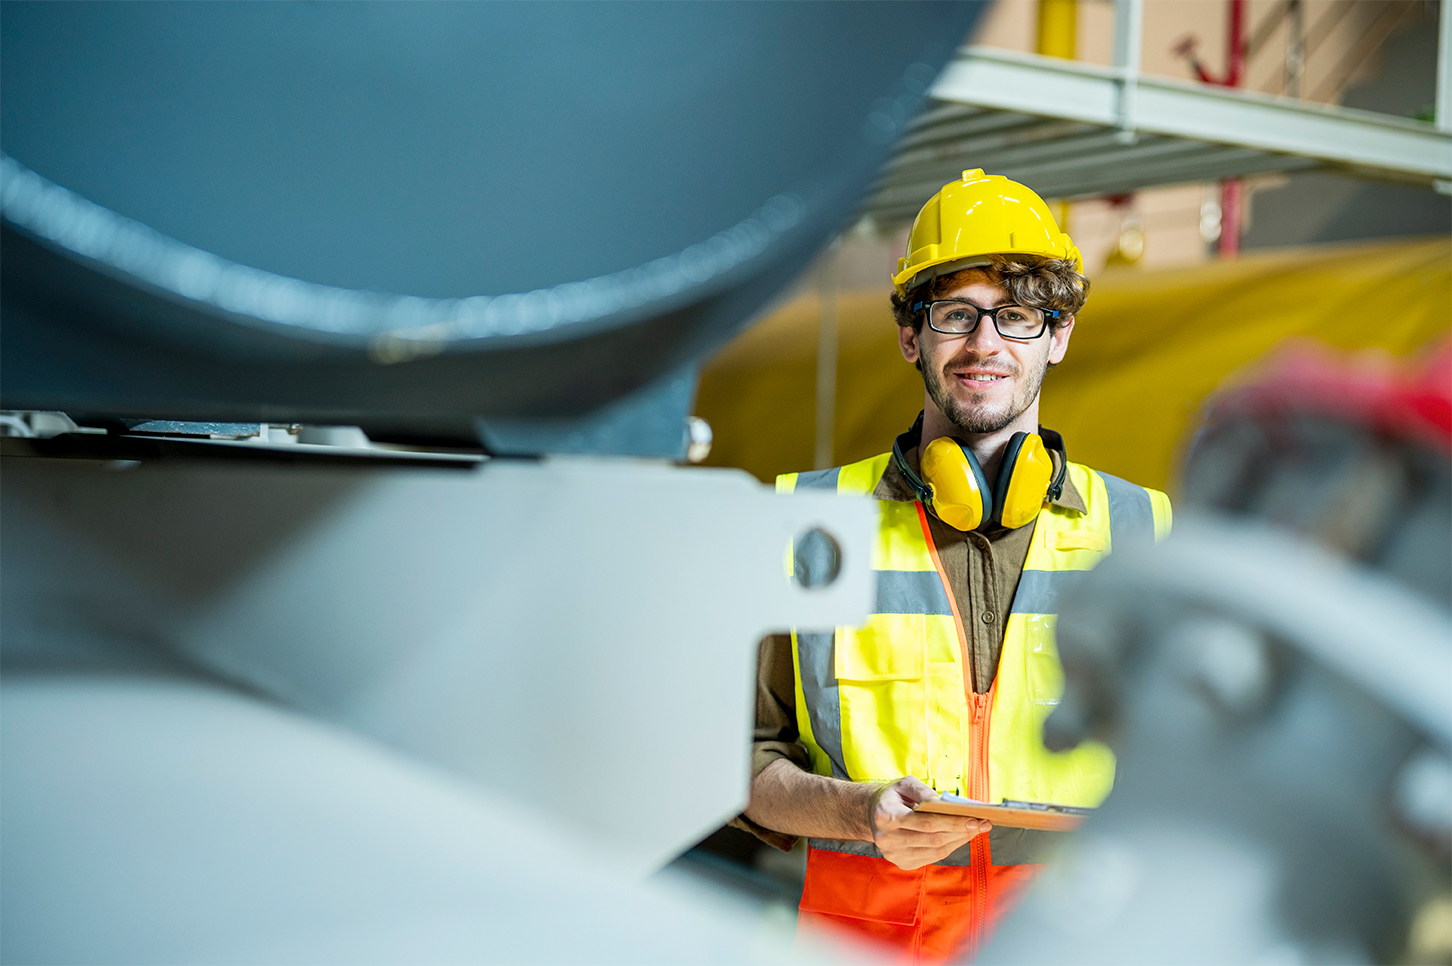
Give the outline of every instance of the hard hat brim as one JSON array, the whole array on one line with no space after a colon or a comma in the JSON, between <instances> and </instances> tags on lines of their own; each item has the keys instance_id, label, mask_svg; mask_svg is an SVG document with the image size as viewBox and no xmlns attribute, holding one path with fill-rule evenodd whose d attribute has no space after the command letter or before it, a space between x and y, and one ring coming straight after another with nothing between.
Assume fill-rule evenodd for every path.
<instances>
[{"instance_id":1,"label":"hard hat brim","mask_svg":"<svg viewBox=\"0 0 1452 966\"><path fill-rule=\"evenodd\" d=\"M905 280L901 277L895 278L894 283L902 295L938 277L965 269L980 267L988 267L992 264L990 259L982 256L971 256L964 258L954 259L918 270L910 279Z\"/></svg>"},{"instance_id":2,"label":"hard hat brim","mask_svg":"<svg viewBox=\"0 0 1452 966\"><path fill-rule=\"evenodd\" d=\"M895 276L893 282L898 294L902 296L937 277L970 268L991 266L992 260L985 254L947 260ZM1073 246L1067 254L1025 250L1007 250L991 254L1004 256L1025 255L1043 258L1074 260L1077 272L1083 273L1084 267L1082 257L1077 247Z\"/></svg>"}]
</instances>

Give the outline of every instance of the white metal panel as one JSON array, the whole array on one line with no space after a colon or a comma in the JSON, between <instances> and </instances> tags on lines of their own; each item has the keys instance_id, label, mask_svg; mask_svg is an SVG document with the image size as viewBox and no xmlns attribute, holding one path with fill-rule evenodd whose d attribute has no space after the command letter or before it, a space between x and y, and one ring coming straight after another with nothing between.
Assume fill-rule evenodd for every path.
<instances>
[{"instance_id":1,"label":"white metal panel","mask_svg":"<svg viewBox=\"0 0 1452 966\"><path fill-rule=\"evenodd\" d=\"M746 803L757 640L769 630L861 623L872 604L875 581L868 561L877 504L823 492L781 497L740 471L689 469L619 460L491 461L474 470L388 470L161 463L105 473L87 460L6 459L3 606L6 669L69 661L75 650L173 655L499 791L527 790L521 808L544 812L613 848L638 873L658 868L738 812ZM793 537L814 526L830 531L842 547L842 574L832 585L809 591L788 580L783 559Z\"/></svg>"}]
</instances>

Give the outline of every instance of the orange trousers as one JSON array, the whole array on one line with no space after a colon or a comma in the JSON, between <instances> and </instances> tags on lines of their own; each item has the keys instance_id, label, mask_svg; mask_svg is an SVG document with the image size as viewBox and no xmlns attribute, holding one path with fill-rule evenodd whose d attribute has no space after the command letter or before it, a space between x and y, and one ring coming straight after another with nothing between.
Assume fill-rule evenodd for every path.
<instances>
[{"instance_id":1,"label":"orange trousers","mask_svg":"<svg viewBox=\"0 0 1452 966\"><path fill-rule=\"evenodd\" d=\"M910 871L900 869L885 859L810 848L807 872L800 908L799 926L863 938L901 950L905 962L935 964L975 954L1001 916L1010 908L1042 866L1036 865L992 865L986 833L972 842L972 863L965 866L932 865Z\"/></svg>"}]
</instances>

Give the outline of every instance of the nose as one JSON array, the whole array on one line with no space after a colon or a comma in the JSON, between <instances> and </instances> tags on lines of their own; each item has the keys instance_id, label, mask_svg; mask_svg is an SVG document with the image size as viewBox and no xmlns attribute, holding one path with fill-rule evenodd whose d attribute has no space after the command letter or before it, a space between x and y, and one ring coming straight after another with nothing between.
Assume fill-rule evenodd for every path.
<instances>
[{"instance_id":1,"label":"nose","mask_svg":"<svg viewBox=\"0 0 1452 966\"><path fill-rule=\"evenodd\" d=\"M986 355L1001 351L1005 348L1005 342L998 332L993 319L985 314L972 332L962 336L964 340L964 348L974 349L981 354Z\"/></svg>"}]
</instances>

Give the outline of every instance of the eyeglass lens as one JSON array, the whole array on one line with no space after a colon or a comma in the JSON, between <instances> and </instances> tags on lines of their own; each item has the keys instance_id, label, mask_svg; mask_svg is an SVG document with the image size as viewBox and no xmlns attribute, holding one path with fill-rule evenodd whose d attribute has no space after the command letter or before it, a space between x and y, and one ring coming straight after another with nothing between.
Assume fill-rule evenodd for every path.
<instances>
[{"instance_id":1,"label":"eyeglass lens","mask_svg":"<svg viewBox=\"0 0 1452 966\"><path fill-rule=\"evenodd\" d=\"M1018 306L1002 306L992 311L998 333L1007 338L1035 338L1042 333L1045 322L1044 314L1040 309ZM982 314L978 308L970 303L949 301L937 301L930 306L930 321L933 329L950 334L970 333L976 328Z\"/></svg>"}]
</instances>

